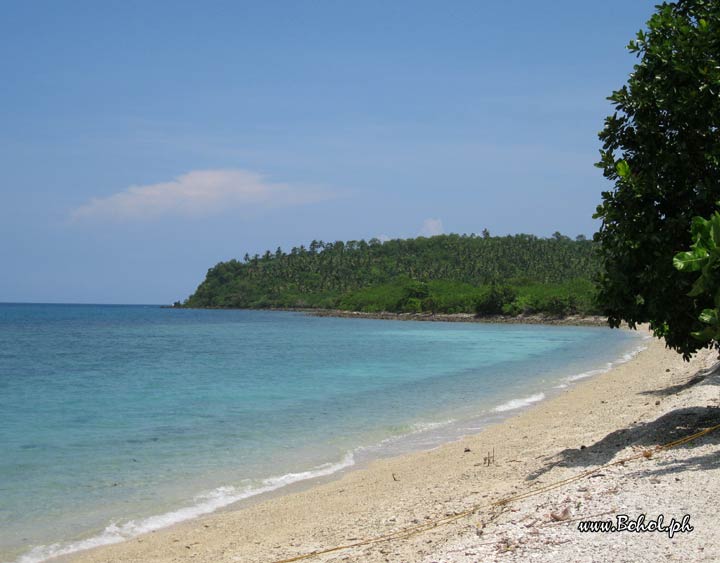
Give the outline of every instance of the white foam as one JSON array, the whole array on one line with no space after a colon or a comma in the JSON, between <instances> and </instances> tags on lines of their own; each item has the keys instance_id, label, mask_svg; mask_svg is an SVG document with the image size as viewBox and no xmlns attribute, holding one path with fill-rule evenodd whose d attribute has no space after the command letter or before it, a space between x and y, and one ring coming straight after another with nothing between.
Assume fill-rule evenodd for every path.
<instances>
[{"instance_id":1,"label":"white foam","mask_svg":"<svg viewBox=\"0 0 720 563\"><path fill-rule=\"evenodd\" d=\"M647 346L641 345L612 362L608 362L603 368L583 372L566 377L557 385L553 387L556 389L563 389L569 386L568 384L579 380L595 376L609 371L614 367L632 360L636 355L647 348ZM543 400L545 396L542 392L522 399L513 399L494 408L493 411L498 412L503 412L525 407L533 403Z\"/></svg>"},{"instance_id":2,"label":"white foam","mask_svg":"<svg viewBox=\"0 0 720 563\"><path fill-rule=\"evenodd\" d=\"M634 358L639 353L647 348L647 346L642 345L639 346L612 362L607 363L604 368L597 369L584 372L566 377L563 381L566 383L571 383L575 381L602 374L609 371L614 367L626 363ZM561 384L555 387L558 388L563 388L568 385Z\"/></svg>"},{"instance_id":3,"label":"white foam","mask_svg":"<svg viewBox=\"0 0 720 563\"><path fill-rule=\"evenodd\" d=\"M503 412L516 409L522 408L528 406L533 403L541 401L545 398L545 394L541 392L522 399L514 399L502 404L495 407L492 411L499 412Z\"/></svg>"},{"instance_id":4,"label":"white foam","mask_svg":"<svg viewBox=\"0 0 720 563\"><path fill-rule=\"evenodd\" d=\"M615 362L616 364L623 363L629 361L635 357L636 355L642 351L647 349L647 346L640 346L625 355L620 359Z\"/></svg>"},{"instance_id":5,"label":"white foam","mask_svg":"<svg viewBox=\"0 0 720 563\"><path fill-rule=\"evenodd\" d=\"M565 379L566 382L572 382L604 373L610 370L610 364L608 364L608 367L604 369L600 369L592 370L573 375L566 378Z\"/></svg>"},{"instance_id":6,"label":"white foam","mask_svg":"<svg viewBox=\"0 0 720 563\"><path fill-rule=\"evenodd\" d=\"M448 425L456 421L453 419L449 419L444 421L432 422L416 423L412 425L411 435L412 434L423 432L431 430Z\"/></svg>"},{"instance_id":7,"label":"white foam","mask_svg":"<svg viewBox=\"0 0 720 563\"><path fill-rule=\"evenodd\" d=\"M359 452L376 450L378 449L408 438L412 436L433 430L454 423L456 419L448 419L448 420L432 422L420 422L410 425L408 431L402 433L389 436L372 445L360 446L354 450Z\"/></svg>"},{"instance_id":8,"label":"white foam","mask_svg":"<svg viewBox=\"0 0 720 563\"><path fill-rule=\"evenodd\" d=\"M318 477L330 475L355 463L353 452L348 452L339 462L323 464L307 471L276 476L265 479L258 485L237 488L232 486L221 487L195 497L195 504L173 511L139 520L132 520L120 525L111 522L100 535L83 540L35 547L28 553L17 559L16 563L38 563L51 558L101 546L117 543L139 535L157 530L216 511L218 509L247 498L279 489L293 483Z\"/></svg>"}]
</instances>

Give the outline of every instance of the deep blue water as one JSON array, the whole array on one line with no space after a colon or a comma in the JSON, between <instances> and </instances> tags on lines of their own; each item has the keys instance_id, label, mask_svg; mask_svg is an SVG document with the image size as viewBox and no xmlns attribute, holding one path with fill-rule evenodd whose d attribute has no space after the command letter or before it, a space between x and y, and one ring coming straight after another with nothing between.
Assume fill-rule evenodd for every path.
<instances>
[{"instance_id":1,"label":"deep blue water","mask_svg":"<svg viewBox=\"0 0 720 563\"><path fill-rule=\"evenodd\" d=\"M411 443L430 445L482 420L530 403L581 374L604 367L642 344L636 334L600 328L436 323L323 318L281 312L178 310L147 306L23 305L0 304L0 561L38 561L47 555L112 541L206 512L238 499L314 475L328 473L352 464L360 455L383 455L383 449Z\"/></svg>"}]
</instances>

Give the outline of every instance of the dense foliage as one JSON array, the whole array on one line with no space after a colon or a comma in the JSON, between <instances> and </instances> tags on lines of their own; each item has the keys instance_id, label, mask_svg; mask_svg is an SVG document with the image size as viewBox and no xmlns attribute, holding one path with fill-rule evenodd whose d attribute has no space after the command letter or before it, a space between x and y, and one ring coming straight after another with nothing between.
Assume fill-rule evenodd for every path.
<instances>
[{"instance_id":1,"label":"dense foliage","mask_svg":"<svg viewBox=\"0 0 720 563\"><path fill-rule=\"evenodd\" d=\"M648 321L657 336L665 338L667 345L688 356L710 342L694 339L693 334L706 328L699 318L703 310L714 307L710 295L691 295L693 279L673 267L673 255L691 245L690 222L694 216L709 217L720 195L720 4L717 0L686 0L659 5L647 25L627 47L640 59L626 84L609 98L615 104L616 112L607 118L600 138L603 143L600 166L606 177L614 182L614 190L606 192L595 216L602 219L602 226L595 238L600 244L602 272L598 300L613 327L626 320L631 326Z\"/></svg>"},{"instance_id":2,"label":"dense foliage","mask_svg":"<svg viewBox=\"0 0 720 563\"><path fill-rule=\"evenodd\" d=\"M391 240L383 243L378 240L323 243L315 240L307 247L295 247L288 253L281 250L220 263L208 271L206 278L183 305L191 307L276 308L298 308L315 307L365 311L510 314L547 312L556 315L578 312L587 313L593 311L593 286L590 279L597 271L592 242L581 237L572 240L558 233L548 240L529 235L492 237L486 232L484 236L446 235L424 238Z\"/></svg>"},{"instance_id":3,"label":"dense foliage","mask_svg":"<svg viewBox=\"0 0 720 563\"><path fill-rule=\"evenodd\" d=\"M693 337L705 344L720 341L720 213L715 212L708 221L700 217L693 218L691 233L694 240L691 250L678 253L674 259L675 268L680 271L687 272L697 272L694 277L694 282L688 297L702 300L704 302L712 301L713 306L703 309L699 315L698 319L705 327L692 333Z\"/></svg>"}]
</instances>

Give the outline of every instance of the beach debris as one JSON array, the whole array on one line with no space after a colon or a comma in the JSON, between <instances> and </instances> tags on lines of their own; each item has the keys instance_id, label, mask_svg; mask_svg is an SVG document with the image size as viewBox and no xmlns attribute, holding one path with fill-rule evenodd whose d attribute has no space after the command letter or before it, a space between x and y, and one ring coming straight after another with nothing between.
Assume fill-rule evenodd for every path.
<instances>
[{"instance_id":1,"label":"beach debris","mask_svg":"<svg viewBox=\"0 0 720 563\"><path fill-rule=\"evenodd\" d=\"M650 450L644 450L642 453L642 454L645 459L649 459L653 456L653 452Z\"/></svg>"},{"instance_id":2,"label":"beach debris","mask_svg":"<svg viewBox=\"0 0 720 563\"><path fill-rule=\"evenodd\" d=\"M514 543L508 538L503 538L498 542L497 546L498 551L503 552L510 552L515 550L518 548L518 544Z\"/></svg>"},{"instance_id":3,"label":"beach debris","mask_svg":"<svg viewBox=\"0 0 720 563\"><path fill-rule=\"evenodd\" d=\"M571 514L570 507L566 507L563 511L559 513L551 512L549 515L552 520L557 521L565 521L569 519Z\"/></svg>"},{"instance_id":4,"label":"beach debris","mask_svg":"<svg viewBox=\"0 0 720 563\"><path fill-rule=\"evenodd\" d=\"M464 449L464 453L468 453L472 451L471 450L469 447L465 447Z\"/></svg>"},{"instance_id":5,"label":"beach debris","mask_svg":"<svg viewBox=\"0 0 720 563\"><path fill-rule=\"evenodd\" d=\"M483 465L485 465L490 466L490 465L495 463L495 451L493 446L492 453L489 450L488 453L483 459Z\"/></svg>"},{"instance_id":6,"label":"beach debris","mask_svg":"<svg viewBox=\"0 0 720 563\"><path fill-rule=\"evenodd\" d=\"M400 480L396 477L395 473L392 473L392 475L393 481L397 482Z\"/></svg>"}]
</instances>

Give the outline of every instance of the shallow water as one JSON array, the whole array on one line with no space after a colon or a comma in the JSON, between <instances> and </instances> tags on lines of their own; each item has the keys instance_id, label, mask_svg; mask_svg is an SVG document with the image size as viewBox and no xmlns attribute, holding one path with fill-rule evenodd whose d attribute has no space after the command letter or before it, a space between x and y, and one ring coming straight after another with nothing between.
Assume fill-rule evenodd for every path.
<instances>
[{"instance_id":1,"label":"shallow water","mask_svg":"<svg viewBox=\"0 0 720 563\"><path fill-rule=\"evenodd\" d=\"M0 308L0 560L40 561L48 556L113 541L217 509L233 501L352 465L358 457L426 447L475 427L484 418L512 413L581 376L603 369L642 344L637 334L600 328L415 322L321 318L286 312L180 310L143 306L4 305Z\"/></svg>"}]
</instances>

